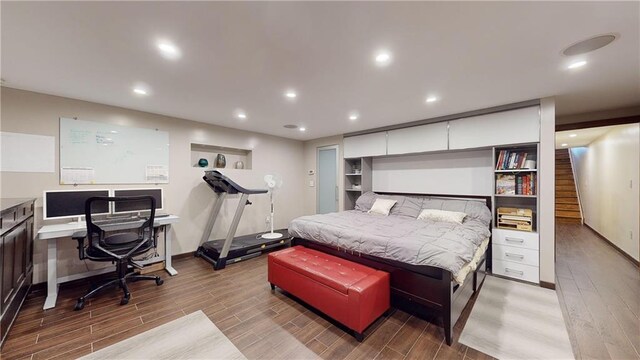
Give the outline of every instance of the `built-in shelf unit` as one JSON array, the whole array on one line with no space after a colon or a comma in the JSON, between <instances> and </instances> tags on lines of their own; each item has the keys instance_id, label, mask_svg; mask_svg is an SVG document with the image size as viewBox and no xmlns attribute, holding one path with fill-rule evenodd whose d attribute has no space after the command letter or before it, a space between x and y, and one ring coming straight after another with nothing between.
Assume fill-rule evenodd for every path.
<instances>
[{"instance_id":1,"label":"built-in shelf unit","mask_svg":"<svg viewBox=\"0 0 640 360\"><path fill-rule=\"evenodd\" d=\"M538 186L539 182L537 171L539 154L538 143L529 143L520 145L493 147L494 178L493 201L492 272L499 275L535 283L539 283L539 240L537 218L539 206ZM511 216L512 222L505 224L503 215L501 224L498 208L504 211L516 211Z\"/></svg>"},{"instance_id":2,"label":"built-in shelf unit","mask_svg":"<svg viewBox=\"0 0 640 360\"><path fill-rule=\"evenodd\" d=\"M205 144L191 143L191 157L190 159L192 167L207 170L217 169L216 164L216 159L219 153L225 156L226 164L225 169L237 169L236 164L240 161L243 165L242 169L251 169L252 165L252 150L227 147ZM199 159L206 159L208 163L208 166L204 167L199 166Z\"/></svg>"},{"instance_id":3,"label":"built-in shelf unit","mask_svg":"<svg viewBox=\"0 0 640 360\"><path fill-rule=\"evenodd\" d=\"M365 192L372 190L372 157L359 157L357 158L345 158L344 161L344 193L344 210L351 210L355 208L355 204L358 197Z\"/></svg>"}]
</instances>

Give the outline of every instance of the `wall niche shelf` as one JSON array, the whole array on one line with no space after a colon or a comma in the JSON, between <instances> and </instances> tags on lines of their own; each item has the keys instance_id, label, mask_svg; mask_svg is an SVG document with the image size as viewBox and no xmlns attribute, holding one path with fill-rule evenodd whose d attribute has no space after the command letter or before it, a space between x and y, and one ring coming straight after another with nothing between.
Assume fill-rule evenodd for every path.
<instances>
[{"instance_id":1,"label":"wall niche shelf","mask_svg":"<svg viewBox=\"0 0 640 360\"><path fill-rule=\"evenodd\" d=\"M224 155L226 160L226 166L220 169L236 169L236 162L241 161L244 165L242 170L250 170L252 167L252 150L219 146L207 144L191 143L191 157L190 159L192 167L207 170L218 169L215 165L216 157L220 154ZM198 165L199 159L205 159L209 162L207 167L202 167Z\"/></svg>"},{"instance_id":2,"label":"wall niche shelf","mask_svg":"<svg viewBox=\"0 0 640 360\"><path fill-rule=\"evenodd\" d=\"M344 158L344 205L343 203L344 210L353 210L357 199L361 194L372 190L372 157L358 157L356 158ZM357 185L361 188L352 188Z\"/></svg>"}]
</instances>

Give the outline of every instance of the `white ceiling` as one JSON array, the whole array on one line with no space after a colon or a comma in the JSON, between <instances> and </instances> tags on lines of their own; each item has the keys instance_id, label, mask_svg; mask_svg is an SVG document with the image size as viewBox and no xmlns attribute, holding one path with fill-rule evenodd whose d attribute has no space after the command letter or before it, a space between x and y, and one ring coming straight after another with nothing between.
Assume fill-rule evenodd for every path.
<instances>
[{"instance_id":1,"label":"white ceiling","mask_svg":"<svg viewBox=\"0 0 640 360\"><path fill-rule=\"evenodd\" d=\"M586 146L598 138L617 128L621 128L634 126L638 125L616 125L614 126L608 126L564 131L556 132L556 149L566 148L581 147ZM566 146L562 146L562 144L567 144Z\"/></svg>"},{"instance_id":2,"label":"white ceiling","mask_svg":"<svg viewBox=\"0 0 640 360\"><path fill-rule=\"evenodd\" d=\"M640 104L640 2L374 2L13 2L1 1L1 74L6 86L91 101L293 138L308 139L406 122L548 96L557 96L557 114L562 115ZM589 63L581 69L565 70L571 59L559 55L562 49L579 40L602 33L617 33L622 36L609 46L583 56ZM173 61L160 57L155 44L159 38L169 39L181 48L182 58ZM378 49L388 49L393 56L390 66L377 67L372 59ZM136 82L146 83L151 89L149 96L134 96L131 89ZM282 93L292 87L299 93L296 101L287 101ZM291 123L307 127L307 133L282 128ZM248 119L241 121L233 116L238 109L246 111ZM424 99L434 93L441 100L427 104ZM358 121L348 121L350 111L361 113Z\"/></svg>"}]
</instances>

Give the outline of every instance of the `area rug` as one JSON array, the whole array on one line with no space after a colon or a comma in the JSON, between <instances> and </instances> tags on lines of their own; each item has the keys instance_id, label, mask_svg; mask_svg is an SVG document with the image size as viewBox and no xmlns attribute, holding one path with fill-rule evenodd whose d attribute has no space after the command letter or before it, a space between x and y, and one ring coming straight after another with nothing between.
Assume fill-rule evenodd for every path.
<instances>
[{"instance_id":1,"label":"area rug","mask_svg":"<svg viewBox=\"0 0 640 360\"><path fill-rule=\"evenodd\" d=\"M209 319L202 311L198 311L165 324L85 356L80 359L243 359L247 359L234 345Z\"/></svg>"},{"instance_id":2,"label":"area rug","mask_svg":"<svg viewBox=\"0 0 640 360\"><path fill-rule=\"evenodd\" d=\"M513 281L487 276L459 340L463 344L499 359L574 359L572 349L557 296L555 291Z\"/></svg>"}]
</instances>

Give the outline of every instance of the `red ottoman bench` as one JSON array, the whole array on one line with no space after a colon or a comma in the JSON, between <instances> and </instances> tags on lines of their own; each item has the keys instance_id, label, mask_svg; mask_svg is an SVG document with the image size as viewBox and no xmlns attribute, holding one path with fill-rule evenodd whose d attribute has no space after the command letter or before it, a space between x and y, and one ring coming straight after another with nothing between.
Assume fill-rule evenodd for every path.
<instances>
[{"instance_id":1,"label":"red ottoman bench","mask_svg":"<svg viewBox=\"0 0 640 360\"><path fill-rule=\"evenodd\" d=\"M271 253L268 257L268 280L273 290L276 286L297 297L354 331L354 336L358 341L362 341L364 330L390 308L390 279L388 273L377 270L314 250L300 246L297 246Z\"/></svg>"}]
</instances>

